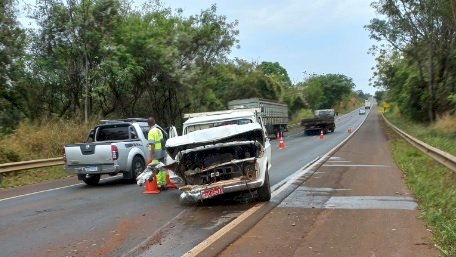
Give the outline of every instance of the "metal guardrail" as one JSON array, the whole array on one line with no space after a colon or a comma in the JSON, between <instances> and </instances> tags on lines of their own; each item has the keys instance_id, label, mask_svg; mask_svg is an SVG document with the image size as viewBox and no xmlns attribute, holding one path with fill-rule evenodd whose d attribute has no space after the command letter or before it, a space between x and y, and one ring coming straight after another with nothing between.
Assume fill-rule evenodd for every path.
<instances>
[{"instance_id":1,"label":"metal guardrail","mask_svg":"<svg viewBox=\"0 0 456 257\"><path fill-rule=\"evenodd\" d=\"M0 175L3 173L25 170L38 168L56 166L65 164L62 157L58 157L56 158L44 159L25 161L10 163L8 163L0 164Z\"/></svg>"},{"instance_id":2,"label":"metal guardrail","mask_svg":"<svg viewBox=\"0 0 456 257\"><path fill-rule=\"evenodd\" d=\"M384 117L383 112L381 115L386 123L398 134L408 142L420 150L440 163L444 165L456 173L456 157L448 153L427 144L407 134L403 131L395 126Z\"/></svg>"}]
</instances>

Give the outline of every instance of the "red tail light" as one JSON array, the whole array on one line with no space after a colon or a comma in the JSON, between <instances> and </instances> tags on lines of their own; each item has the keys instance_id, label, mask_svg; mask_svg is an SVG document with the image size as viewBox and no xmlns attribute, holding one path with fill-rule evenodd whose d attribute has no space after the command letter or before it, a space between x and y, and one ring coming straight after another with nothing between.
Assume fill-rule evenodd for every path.
<instances>
[{"instance_id":1,"label":"red tail light","mask_svg":"<svg viewBox=\"0 0 456 257\"><path fill-rule=\"evenodd\" d=\"M112 158L113 160L117 160L119 156L119 154L117 146L113 145L111 145Z\"/></svg>"}]
</instances>

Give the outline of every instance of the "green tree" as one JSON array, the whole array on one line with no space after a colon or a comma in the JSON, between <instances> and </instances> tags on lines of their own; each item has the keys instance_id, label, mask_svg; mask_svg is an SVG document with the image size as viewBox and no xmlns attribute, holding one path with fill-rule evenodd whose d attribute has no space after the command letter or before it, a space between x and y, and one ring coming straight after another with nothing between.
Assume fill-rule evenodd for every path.
<instances>
[{"instance_id":1,"label":"green tree","mask_svg":"<svg viewBox=\"0 0 456 257\"><path fill-rule=\"evenodd\" d=\"M355 85L354 84L351 78L341 74L327 74L323 75L313 75L309 77L306 81L299 85L303 89L306 101L312 110L321 109L333 108L347 96L351 93Z\"/></svg>"},{"instance_id":2,"label":"green tree","mask_svg":"<svg viewBox=\"0 0 456 257\"><path fill-rule=\"evenodd\" d=\"M20 96L16 89L17 84L20 83L21 78L23 75L23 62L21 61L26 44L26 37L24 32L20 27L17 21L14 8L15 4L15 0L3 0L0 4L0 70L0 132L8 132L16 125L18 121L25 113L24 106L20 100Z\"/></svg>"},{"instance_id":3,"label":"green tree","mask_svg":"<svg viewBox=\"0 0 456 257\"><path fill-rule=\"evenodd\" d=\"M244 60L236 59L236 60L219 65L217 67L214 71L214 76L212 82L215 94L221 101L226 109L227 102L234 99L247 98L251 98L255 97L279 101L283 92L282 86L274 77L265 75L254 63L250 63Z\"/></svg>"},{"instance_id":4,"label":"green tree","mask_svg":"<svg viewBox=\"0 0 456 257\"><path fill-rule=\"evenodd\" d=\"M290 87L292 84L287 72L287 70L281 66L278 62L268 62L264 61L260 63L257 68L261 70L265 75L274 77L283 87Z\"/></svg>"},{"instance_id":5,"label":"green tree","mask_svg":"<svg viewBox=\"0 0 456 257\"><path fill-rule=\"evenodd\" d=\"M132 45L132 51L136 48L135 57L144 69L143 73L137 77L137 83L146 89L145 93L141 99L142 104L137 106L137 113L145 113L152 114L165 124L172 124L179 123L183 112L207 110L221 106L215 95L215 89L213 85L216 64L226 62L226 56L237 42L237 22L228 22L225 16L216 15L217 8L213 4L210 8L201 11L201 13L187 18L183 17L181 11L174 14L168 9L144 8L146 14L139 16L143 28L133 37L142 39L137 41L138 45Z\"/></svg>"},{"instance_id":6,"label":"green tree","mask_svg":"<svg viewBox=\"0 0 456 257\"><path fill-rule=\"evenodd\" d=\"M104 117L148 116L153 115L163 124L177 123L183 112L199 108L210 109L220 105L213 88L208 86L214 75L213 67L226 61L226 56L237 42L237 22L228 22L226 17L217 15L215 5L194 16L183 17L181 10L174 11L163 7L159 1L148 2L137 11L122 0L73 0L65 2L54 0L38 0L35 15L39 28L33 35L32 58L30 64L29 87L42 93L45 97L38 98L29 93L30 102L37 105L32 116L38 117L47 116L85 116L89 114Z\"/></svg>"},{"instance_id":7,"label":"green tree","mask_svg":"<svg viewBox=\"0 0 456 257\"><path fill-rule=\"evenodd\" d=\"M383 65L384 56L396 54L406 62L399 61L409 67L410 75L414 77L408 80L417 84L410 84L403 90L396 90L401 92L400 96L403 100L406 93L408 98L420 99L418 101L410 101L409 113L427 113L427 120L433 121L437 114L448 111L452 106L446 96L455 90L455 48L454 37L455 31L453 11L454 3L448 0L441 1L411 0L383 0L372 3L375 10L385 18L383 19L373 19L367 27L370 31L372 38L382 42L373 48L379 55L379 66ZM388 88L403 87L399 84L387 84ZM385 77L390 76L382 72L388 69L384 69L378 73ZM381 47L387 42L386 47Z\"/></svg>"},{"instance_id":8,"label":"green tree","mask_svg":"<svg viewBox=\"0 0 456 257\"><path fill-rule=\"evenodd\" d=\"M385 91L376 91L374 97L376 100L376 101L380 103L382 101L383 101L385 93Z\"/></svg>"},{"instance_id":9,"label":"green tree","mask_svg":"<svg viewBox=\"0 0 456 257\"><path fill-rule=\"evenodd\" d=\"M304 82L297 85L301 88L304 93L304 97L308 106L313 110L320 109L324 100L324 94L323 87L320 80L316 79L316 77L311 77Z\"/></svg>"}]
</instances>

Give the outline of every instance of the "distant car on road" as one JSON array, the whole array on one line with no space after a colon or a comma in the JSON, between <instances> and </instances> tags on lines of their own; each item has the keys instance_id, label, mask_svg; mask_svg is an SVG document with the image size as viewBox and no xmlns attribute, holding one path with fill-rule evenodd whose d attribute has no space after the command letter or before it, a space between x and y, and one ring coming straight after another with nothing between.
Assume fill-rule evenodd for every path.
<instances>
[{"instance_id":1,"label":"distant car on road","mask_svg":"<svg viewBox=\"0 0 456 257\"><path fill-rule=\"evenodd\" d=\"M366 114L366 110L364 108L360 108L359 111L359 115L363 115Z\"/></svg>"}]
</instances>

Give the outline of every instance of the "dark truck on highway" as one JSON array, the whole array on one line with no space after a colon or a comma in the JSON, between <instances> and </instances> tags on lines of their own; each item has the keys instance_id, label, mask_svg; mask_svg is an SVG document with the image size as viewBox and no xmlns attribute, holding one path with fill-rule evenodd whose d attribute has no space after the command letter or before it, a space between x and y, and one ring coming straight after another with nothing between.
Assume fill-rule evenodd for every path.
<instances>
[{"instance_id":1,"label":"dark truck on highway","mask_svg":"<svg viewBox=\"0 0 456 257\"><path fill-rule=\"evenodd\" d=\"M310 119L302 119L301 124L304 128L304 133L307 134L323 131L323 133L334 132L335 130L335 113L334 109L323 109L319 110L315 110L314 114L314 118Z\"/></svg>"}]
</instances>

